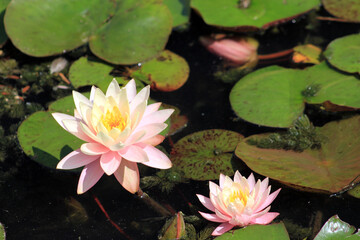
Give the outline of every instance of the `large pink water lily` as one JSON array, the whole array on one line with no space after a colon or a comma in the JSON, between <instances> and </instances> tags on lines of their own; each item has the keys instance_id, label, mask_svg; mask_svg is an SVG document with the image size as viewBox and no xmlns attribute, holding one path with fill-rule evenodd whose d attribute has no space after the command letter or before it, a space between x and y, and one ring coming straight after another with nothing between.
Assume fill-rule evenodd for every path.
<instances>
[{"instance_id":1,"label":"large pink water lily","mask_svg":"<svg viewBox=\"0 0 360 240\"><path fill-rule=\"evenodd\" d=\"M171 168L172 164L168 157L154 146L160 144L165 138L158 134L167 127L166 121L174 110L170 109L158 110L162 103L147 104L150 91L149 85L137 93L134 79L121 89L115 79L110 84L105 95L100 89L93 86L91 90L90 99L73 90L73 96L76 108L73 116L60 113L53 113L53 118L67 131L86 142L78 149L65 156L56 167L60 169L72 169L84 166L79 181L77 191L80 194L85 192L93 186L105 172L108 175L114 174L119 183L129 192L134 193L139 190L139 173L137 163L141 163L148 166L161 169Z\"/></svg>"},{"instance_id":2,"label":"large pink water lily","mask_svg":"<svg viewBox=\"0 0 360 240\"><path fill-rule=\"evenodd\" d=\"M197 196L202 204L211 211L216 212L213 214L199 212L204 218L210 221L222 223L213 231L212 235L216 236L224 233L236 226L243 227L248 225L257 224L265 225L271 222L280 213L273 212L269 212L271 206L269 206L276 197L281 189L278 190L269 195L271 188L268 184L268 178L262 181L258 180L255 184L255 179L252 173L247 179L241 175L237 170L234 177L234 181L227 176L220 173L219 186L211 181L209 182L210 194L210 198L197 194Z\"/></svg>"}]
</instances>

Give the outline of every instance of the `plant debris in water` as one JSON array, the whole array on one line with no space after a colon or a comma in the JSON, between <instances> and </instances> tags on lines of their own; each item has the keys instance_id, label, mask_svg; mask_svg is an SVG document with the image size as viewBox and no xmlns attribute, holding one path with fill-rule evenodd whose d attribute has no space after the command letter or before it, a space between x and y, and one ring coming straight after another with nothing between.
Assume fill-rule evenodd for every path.
<instances>
[{"instance_id":1,"label":"plant debris in water","mask_svg":"<svg viewBox=\"0 0 360 240\"><path fill-rule=\"evenodd\" d=\"M320 149L321 145L322 137L316 132L316 128L311 123L306 115L302 115L294 122L293 126L289 128L286 132L278 133L274 133L270 134L267 138L261 139L250 139L246 142L251 145L255 145L260 148L275 149L293 150L294 151L301 152L307 149Z\"/></svg>"}]
</instances>

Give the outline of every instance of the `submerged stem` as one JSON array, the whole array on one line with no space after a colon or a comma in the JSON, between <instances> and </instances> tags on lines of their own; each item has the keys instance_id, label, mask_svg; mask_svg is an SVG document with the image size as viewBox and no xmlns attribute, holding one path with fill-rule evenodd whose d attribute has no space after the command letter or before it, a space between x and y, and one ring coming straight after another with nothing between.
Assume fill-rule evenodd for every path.
<instances>
[{"instance_id":1,"label":"submerged stem","mask_svg":"<svg viewBox=\"0 0 360 240\"><path fill-rule=\"evenodd\" d=\"M141 200L145 202L145 204L146 204L151 207L162 216L167 217L172 216L172 214L165 208L156 201L150 197L147 193L143 192L140 188L139 190L136 194Z\"/></svg>"}]
</instances>

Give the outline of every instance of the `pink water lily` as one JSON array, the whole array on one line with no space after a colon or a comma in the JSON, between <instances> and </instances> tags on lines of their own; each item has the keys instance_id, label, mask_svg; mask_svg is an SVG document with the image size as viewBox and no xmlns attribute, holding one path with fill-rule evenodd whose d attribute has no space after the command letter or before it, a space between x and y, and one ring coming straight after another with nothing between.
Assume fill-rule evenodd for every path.
<instances>
[{"instance_id":1,"label":"pink water lily","mask_svg":"<svg viewBox=\"0 0 360 240\"><path fill-rule=\"evenodd\" d=\"M105 94L98 88L92 87L89 99L78 92L72 91L75 105L74 116L58 113L52 114L56 121L66 130L85 142L80 148L68 154L58 163L57 168L62 169L72 169L84 166L80 176L77 190L78 194L82 194L94 186L104 173L110 175L114 174L119 183L129 192L134 193L139 190L139 173L137 163L141 163L148 166L161 169L171 168L172 164L168 157L154 146L160 144L165 138L158 134L168 126L164 123L175 110L171 109L159 110L161 103L147 104L150 92L150 86L145 87L137 93L134 79L121 89L116 80L112 80Z\"/></svg>"},{"instance_id":2,"label":"pink water lily","mask_svg":"<svg viewBox=\"0 0 360 240\"><path fill-rule=\"evenodd\" d=\"M217 40L209 37L202 36L199 39L202 44L206 47L208 51L225 59L229 61L233 65L242 65L248 62L257 58L257 52L258 42L251 38L243 38L237 39L225 38Z\"/></svg>"},{"instance_id":3,"label":"pink water lily","mask_svg":"<svg viewBox=\"0 0 360 240\"><path fill-rule=\"evenodd\" d=\"M234 181L227 176L220 173L219 186L211 181L209 182L210 194L210 198L197 194L197 196L202 204L211 211L216 212L213 214L199 212L204 218L210 221L222 223L213 231L212 235L217 236L226 232L237 226L242 227L249 225L256 224L266 225L279 215L279 213L273 212L269 212L270 208L270 205L276 197L281 189L278 190L269 195L271 188L268 184L268 178L262 181L258 180L255 184L255 179L252 173L247 179L241 175L237 170L234 177Z\"/></svg>"}]
</instances>

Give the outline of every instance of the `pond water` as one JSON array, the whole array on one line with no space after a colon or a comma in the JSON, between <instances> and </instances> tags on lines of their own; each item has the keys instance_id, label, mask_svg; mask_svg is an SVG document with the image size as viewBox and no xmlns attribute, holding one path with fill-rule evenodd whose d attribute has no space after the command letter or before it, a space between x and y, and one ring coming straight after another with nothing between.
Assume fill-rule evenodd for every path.
<instances>
[{"instance_id":1,"label":"pond water","mask_svg":"<svg viewBox=\"0 0 360 240\"><path fill-rule=\"evenodd\" d=\"M7 239L135 239L155 239L166 219L145 203L142 199L129 193L120 186L114 177L104 177L89 191L81 196L76 194L78 174L65 171L47 169L28 158L17 148L13 153L8 152L5 160L0 163L0 222L5 225ZM233 113L229 101L229 95L232 85L215 80L213 74L221 60L207 51L198 41L199 36L211 34L215 30L207 26L197 16L193 16L188 30L181 32L173 31L166 48L185 58L190 66L190 76L186 84L177 91L168 93L151 92L151 98L176 106L181 109L181 113L189 118L188 126L170 139L174 142L185 136L196 131L215 128L232 130L247 136L254 134L274 131L278 129L262 127L241 120ZM360 207L359 200L344 194L339 197L333 197L323 194L305 192L288 187L271 179L272 190L283 188L272 205L272 211L281 213L275 220L285 222L292 239L304 239L307 235L310 240L328 218L336 214L344 221L360 228ZM320 22L321 26L314 32L305 28L309 22L305 16L255 36L260 42L260 54L275 52L293 47L305 41L309 37L321 39L320 47L325 47L332 39L360 31L359 25L346 23L328 22ZM205 210L194 194L208 195L208 181L189 181L177 185L168 195L155 188L143 190L162 205L177 212L181 211L186 215L194 215L194 209L189 204L196 206L199 210ZM340 118L336 114L324 116L319 115L313 107L306 108L310 120L319 127L328 121ZM252 171L234 156L232 161L237 163L242 174L246 176ZM9 43L4 47L13 57L24 58ZM45 107L50 98L45 100L50 94L36 96L32 101L37 101ZM100 201L109 216L125 233L120 232L107 218L97 201ZM140 169L142 176L151 175L155 170L144 167ZM1 119L7 134L10 126L9 119ZM170 141L166 140L164 145L168 152L171 148ZM205 223L196 226L199 230ZM283 66L288 66L288 62L282 62ZM35 59L23 58L29 62Z\"/></svg>"}]
</instances>

